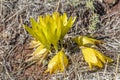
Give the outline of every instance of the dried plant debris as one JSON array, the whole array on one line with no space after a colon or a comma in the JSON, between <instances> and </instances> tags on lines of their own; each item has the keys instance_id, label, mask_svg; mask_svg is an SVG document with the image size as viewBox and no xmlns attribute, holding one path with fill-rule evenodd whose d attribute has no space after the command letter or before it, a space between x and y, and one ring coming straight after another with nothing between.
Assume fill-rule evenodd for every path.
<instances>
[{"instance_id":1,"label":"dried plant debris","mask_svg":"<svg viewBox=\"0 0 120 80\"><path fill-rule=\"evenodd\" d=\"M36 0L1 0L0 3L0 79L3 80L58 80L56 79L64 80L62 79L71 80L78 80L76 79L85 80L115 80L119 80L120 78L120 55L119 57L120 49L120 22L119 5L120 1L118 0L90 0L94 2L95 11L94 9L94 11L86 7L86 2L89 0ZM31 26L29 21L30 17L35 18L33 19L37 20L38 16L42 15L43 16L49 14L51 14L56 11L61 14L65 13L69 16L67 17L73 16L71 17L76 16L76 20L73 26L64 38L65 38L63 41L65 49L65 53L69 56L67 56L69 62L68 63L69 65L63 73L58 73L50 75L51 74L45 74L44 72L47 68L48 60L52 59L53 55L56 55L54 54L50 55L50 53L48 56L46 61L45 59L41 65L39 65L34 62L26 62L27 60L31 58L31 53L33 53L37 46L30 48L29 45L30 41L34 39L27 33L23 27L23 24L30 26ZM100 52L114 60L114 62L109 64L105 63L104 67L102 69L98 70L94 70L90 71L88 68L88 64L85 62L81 49L79 49L75 42L72 41L73 36L79 36L79 35L83 36L85 35L94 37L103 41L104 39L104 43L99 45L99 49L97 48ZM89 28L91 17L95 13L98 17L99 22L96 25L96 29L93 31L95 32L89 31Z\"/></svg>"}]
</instances>

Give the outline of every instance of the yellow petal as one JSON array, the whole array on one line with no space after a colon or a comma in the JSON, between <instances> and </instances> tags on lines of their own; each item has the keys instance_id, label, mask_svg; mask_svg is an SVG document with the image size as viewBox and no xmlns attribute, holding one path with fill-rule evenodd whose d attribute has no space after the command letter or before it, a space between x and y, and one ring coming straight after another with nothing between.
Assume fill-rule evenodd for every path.
<instances>
[{"instance_id":1,"label":"yellow petal","mask_svg":"<svg viewBox=\"0 0 120 80\"><path fill-rule=\"evenodd\" d=\"M105 57L108 62L113 62L114 60L106 56Z\"/></svg>"},{"instance_id":2,"label":"yellow petal","mask_svg":"<svg viewBox=\"0 0 120 80\"><path fill-rule=\"evenodd\" d=\"M113 60L105 56L101 53L95 49L86 47L81 47L82 52L86 62L89 64L90 69L92 69L92 66L96 66L102 68L103 67L103 63L106 63L108 60L108 62L112 62Z\"/></svg>"},{"instance_id":3,"label":"yellow petal","mask_svg":"<svg viewBox=\"0 0 120 80\"><path fill-rule=\"evenodd\" d=\"M84 46L95 45L101 43L102 41L91 38L90 38L86 36L79 36L73 39L79 46Z\"/></svg>"},{"instance_id":4,"label":"yellow petal","mask_svg":"<svg viewBox=\"0 0 120 80\"><path fill-rule=\"evenodd\" d=\"M45 49L44 46L40 45L32 54L34 56L36 56L41 55L47 51L46 47Z\"/></svg>"},{"instance_id":5,"label":"yellow petal","mask_svg":"<svg viewBox=\"0 0 120 80\"><path fill-rule=\"evenodd\" d=\"M67 35L67 33L72 26L76 19L76 17L72 18L74 17L70 17L66 23L64 20L63 20L64 19L64 15L63 15L63 19L62 19L63 21L62 20L63 23L62 22L63 26L61 26L62 28L61 32L62 30L61 35L61 39L63 39L65 35L66 33Z\"/></svg>"},{"instance_id":6,"label":"yellow petal","mask_svg":"<svg viewBox=\"0 0 120 80\"><path fill-rule=\"evenodd\" d=\"M62 53L58 55L61 56L59 58L61 66L59 67L62 69L60 69L62 73L65 69L65 68L68 64L68 60L64 52L60 52Z\"/></svg>"},{"instance_id":7,"label":"yellow petal","mask_svg":"<svg viewBox=\"0 0 120 80\"><path fill-rule=\"evenodd\" d=\"M37 40L33 39L35 40L30 40L32 41L28 44L30 45L29 48L34 48L38 47L41 43Z\"/></svg>"},{"instance_id":8,"label":"yellow petal","mask_svg":"<svg viewBox=\"0 0 120 80\"><path fill-rule=\"evenodd\" d=\"M40 45L32 54L31 56L33 56L29 58L26 62L30 61L34 61L39 60L40 61L43 57L46 52L48 55L48 51L45 47L44 49L44 46Z\"/></svg>"},{"instance_id":9,"label":"yellow petal","mask_svg":"<svg viewBox=\"0 0 120 80\"><path fill-rule=\"evenodd\" d=\"M68 60L64 52L62 50L56 54L50 61L48 65L48 69L44 72L47 73L45 72L50 72L50 74L58 72L58 71L63 72L67 66L68 64Z\"/></svg>"},{"instance_id":10,"label":"yellow petal","mask_svg":"<svg viewBox=\"0 0 120 80\"><path fill-rule=\"evenodd\" d=\"M87 44L91 43L89 44L94 44L94 45L98 43L102 43L101 42L100 40L95 40L97 39L90 38L86 36L83 36L83 45Z\"/></svg>"},{"instance_id":11,"label":"yellow petal","mask_svg":"<svg viewBox=\"0 0 120 80\"><path fill-rule=\"evenodd\" d=\"M108 62L112 62L114 61L110 58L104 55L100 52L96 50L93 50L96 52L96 56L104 63L106 63L108 60Z\"/></svg>"},{"instance_id":12,"label":"yellow petal","mask_svg":"<svg viewBox=\"0 0 120 80\"><path fill-rule=\"evenodd\" d=\"M89 65L89 66L91 70L93 66L99 66L99 64L98 63L102 64L101 63L97 61L99 61L95 54L93 49L91 48L81 48L82 50L83 55L85 60Z\"/></svg>"}]
</instances>

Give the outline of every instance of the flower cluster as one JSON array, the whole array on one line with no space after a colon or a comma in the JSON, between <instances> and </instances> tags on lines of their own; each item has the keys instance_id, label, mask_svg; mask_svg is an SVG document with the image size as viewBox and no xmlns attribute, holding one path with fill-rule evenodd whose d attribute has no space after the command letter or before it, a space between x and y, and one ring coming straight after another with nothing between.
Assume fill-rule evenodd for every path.
<instances>
[{"instance_id":1,"label":"flower cluster","mask_svg":"<svg viewBox=\"0 0 120 80\"><path fill-rule=\"evenodd\" d=\"M108 62L112 62L113 60L110 58L103 55L102 53L95 49L96 44L102 43L102 41L87 37L88 36L80 36L75 38L74 37L74 41L78 44L81 49L86 62L89 64L89 68L92 69L93 66L96 66L102 68L104 63Z\"/></svg>"},{"instance_id":2,"label":"flower cluster","mask_svg":"<svg viewBox=\"0 0 120 80\"><path fill-rule=\"evenodd\" d=\"M67 66L68 64L68 60L66 54L65 56L64 48L62 47L60 47L59 43L63 44L62 43L62 41L64 37L72 26L75 21L76 17L67 17L66 13L63 13L62 15L57 12L54 12L52 15L48 14L45 16L39 16L37 21L36 21L32 18L30 18L30 20L32 27L27 27L29 26L24 25L24 27L34 38L35 39L30 42L30 48L36 48L36 50L32 53L32 57L27 60L28 61L39 61L41 63L46 58L48 54L52 52L52 49L56 50L56 55L50 60L48 64L48 69L44 72L50 72L51 74L54 73L59 72L63 72ZM112 62L113 60L105 56L93 47L97 46L95 45L103 42L101 41L87 37L88 36L78 36L80 37L75 37L73 40L78 44L81 49L86 62L89 64L90 69L92 69L93 66L97 66L101 68L102 68L104 63L108 62Z\"/></svg>"},{"instance_id":3,"label":"flower cluster","mask_svg":"<svg viewBox=\"0 0 120 80\"><path fill-rule=\"evenodd\" d=\"M24 26L24 27L29 33L30 34L36 39L32 41L31 40L30 47L31 48L37 48L33 53L31 58L30 58L26 61L38 61L38 59L40 64L45 58L48 54L49 53L51 52L53 46L56 51L57 52L55 56L51 59L48 65L48 70L47 68L46 72L54 73L59 71L62 72L63 72L67 66L68 62L68 60L63 49L60 51L58 50L59 46L59 42L61 42L61 44L64 37L72 26L76 18L77 17L72 18L74 17L70 17L68 18L66 14L67 13L63 13L63 15L61 15L57 12L55 12L51 15L49 14L45 16L39 16L37 21L36 21L32 18L30 18L30 21L32 26L31 28L25 25Z\"/></svg>"},{"instance_id":4,"label":"flower cluster","mask_svg":"<svg viewBox=\"0 0 120 80\"><path fill-rule=\"evenodd\" d=\"M24 27L33 37L39 41L40 41L41 44L45 46L44 47L50 50L51 49L51 45L53 45L56 50L58 50L58 42L63 39L65 35L72 26L76 18L70 17L68 20L66 13L63 13L63 15L61 15L57 12L55 12L51 15L49 14L45 16L39 16L38 19L37 23L33 18L30 18L30 23L31 21L32 28L28 27L29 26L24 25Z\"/></svg>"}]
</instances>

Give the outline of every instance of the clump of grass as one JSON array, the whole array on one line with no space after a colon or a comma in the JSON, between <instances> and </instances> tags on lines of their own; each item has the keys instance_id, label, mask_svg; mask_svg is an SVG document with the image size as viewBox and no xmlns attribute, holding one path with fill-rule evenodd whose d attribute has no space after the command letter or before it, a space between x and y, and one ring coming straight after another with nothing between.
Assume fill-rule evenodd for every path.
<instances>
[{"instance_id":1,"label":"clump of grass","mask_svg":"<svg viewBox=\"0 0 120 80\"><path fill-rule=\"evenodd\" d=\"M90 25L89 23L89 30L90 32L94 32L96 30L97 26L97 25L99 22L99 15L94 12L95 11L94 4L94 0L89 0L86 2L86 6L91 12L91 17L89 21Z\"/></svg>"},{"instance_id":2,"label":"clump of grass","mask_svg":"<svg viewBox=\"0 0 120 80\"><path fill-rule=\"evenodd\" d=\"M91 18L90 17L90 21L89 30L91 31L95 31L97 27L97 25L99 22L99 16L95 13L94 12Z\"/></svg>"},{"instance_id":3,"label":"clump of grass","mask_svg":"<svg viewBox=\"0 0 120 80\"><path fill-rule=\"evenodd\" d=\"M94 11L94 4L93 6L94 0L88 0L86 3L86 7Z\"/></svg>"}]
</instances>

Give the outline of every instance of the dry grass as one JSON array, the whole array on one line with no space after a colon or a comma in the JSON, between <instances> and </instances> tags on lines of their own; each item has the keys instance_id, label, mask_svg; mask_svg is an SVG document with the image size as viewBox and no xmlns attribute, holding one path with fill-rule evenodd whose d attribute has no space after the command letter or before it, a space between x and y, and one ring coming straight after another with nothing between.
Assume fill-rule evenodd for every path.
<instances>
[{"instance_id":1,"label":"dry grass","mask_svg":"<svg viewBox=\"0 0 120 80\"><path fill-rule=\"evenodd\" d=\"M109 14L102 14L100 21L95 32L93 33L89 33L88 24L89 26L90 14L91 16L90 10L87 10L85 3L86 0L56 0L34 0L36 1L30 0L1 0L0 3L0 80L120 80L120 50L120 13L116 12ZM69 58L69 66L64 73L60 73L51 75L43 73L46 68L46 65L42 66L43 65L38 65L34 63L25 63L25 60L29 58L29 56L33 51L34 50L29 50L27 47L31 37L23 28L22 26L23 22L25 24L31 25L29 23L29 18L32 17L37 18L38 15L43 15L45 14L55 12L53 11L58 11L61 13L65 12L69 15L68 16L72 15L72 16L76 15L77 19L73 27L65 37L69 39L65 39L66 43L65 45L66 49L66 52ZM77 48L76 44L71 41L70 38L71 37L79 35L87 35L90 34L95 34L95 38L101 39L105 41L105 43L100 46L100 50L106 55L114 59L114 62L110 64L106 64L103 69L97 70L99 69L94 69L93 71L89 71L87 63L84 60L80 50Z\"/></svg>"}]
</instances>

